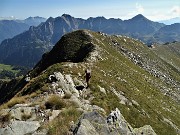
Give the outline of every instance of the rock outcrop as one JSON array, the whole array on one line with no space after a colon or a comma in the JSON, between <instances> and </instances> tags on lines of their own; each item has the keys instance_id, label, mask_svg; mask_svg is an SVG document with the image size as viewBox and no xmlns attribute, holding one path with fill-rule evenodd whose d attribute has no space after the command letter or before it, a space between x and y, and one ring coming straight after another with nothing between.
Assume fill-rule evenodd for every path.
<instances>
[{"instance_id":1,"label":"rock outcrop","mask_svg":"<svg viewBox=\"0 0 180 135\"><path fill-rule=\"evenodd\" d=\"M77 124L72 127L71 130L75 135L120 135L118 134L123 135L156 135L156 134L150 125L146 125L142 127L133 129L130 124L126 121L120 112L121 111L117 108L113 111L111 111L111 112L107 118L104 117L97 112L96 111L85 113L80 119Z\"/></svg>"},{"instance_id":2,"label":"rock outcrop","mask_svg":"<svg viewBox=\"0 0 180 135\"><path fill-rule=\"evenodd\" d=\"M18 135L33 134L40 126L40 125L38 121L12 121L8 126L4 128L0 128L0 135Z\"/></svg>"},{"instance_id":3,"label":"rock outcrop","mask_svg":"<svg viewBox=\"0 0 180 135\"><path fill-rule=\"evenodd\" d=\"M135 128L134 131L136 135L143 135L141 134L146 135L156 135L156 134L150 125L146 125L144 126L139 128Z\"/></svg>"}]
</instances>

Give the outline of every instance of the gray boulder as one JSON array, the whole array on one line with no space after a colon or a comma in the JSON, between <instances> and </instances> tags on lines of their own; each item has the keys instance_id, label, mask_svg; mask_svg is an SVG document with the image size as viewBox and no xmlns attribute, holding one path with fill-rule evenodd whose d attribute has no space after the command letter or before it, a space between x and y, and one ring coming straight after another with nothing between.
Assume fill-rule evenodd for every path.
<instances>
[{"instance_id":1,"label":"gray boulder","mask_svg":"<svg viewBox=\"0 0 180 135\"><path fill-rule=\"evenodd\" d=\"M36 119L36 116L34 111L34 107L18 107L14 109L11 109L10 111L12 118L14 118L16 120L22 120L23 115L30 116L31 119L34 120Z\"/></svg>"},{"instance_id":2,"label":"gray boulder","mask_svg":"<svg viewBox=\"0 0 180 135\"><path fill-rule=\"evenodd\" d=\"M139 128L135 128L134 131L136 135L143 135L141 134L146 135L156 135L156 134L150 125L146 125L144 126Z\"/></svg>"},{"instance_id":3,"label":"gray boulder","mask_svg":"<svg viewBox=\"0 0 180 135\"><path fill-rule=\"evenodd\" d=\"M90 122L86 119L82 119L81 122L81 123L76 134L79 135L99 135L96 131L96 130Z\"/></svg>"},{"instance_id":4,"label":"gray boulder","mask_svg":"<svg viewBox=\"0 0 180 135\"><path fill-rule=\"evenodd\" d=\"M0 135L20 135L31 134L35 132L40 126L40 125L38 121L12 121L11 124L10 123L7 127L3 128L0 128Z\"/></svg>"},{"instance_id":5,"label":"gray boulder","mask_svg":"<svg viewBox=\"0 0 180 135\"><path fill-rule=\"evenodd\" d=\"M111 112L107 118L107 121L109 128L113 135L115 134L128 135L135 135L135 134L132 127L131 126L125 119L118 108L117 108L113 111L111 111Z\"/></svg>"},{"instance_id":6,"label":"gray boulder","mask_svg":"<svg viewBox=\"0 0 180 135\"><path fill-rule=\"evenodd\" d=\"M82 116L79 120L77 124L71 128L71 132L72 131L74 135L120 135L118 134L123 135L156 135L156 134L150 125L146 125L142 127L134 129L131 126L124 118L120 112L121 111L117 108L109 114L107 118L106 118L102 116L97 112L96 111L85 113Z\"/></svg>"},{"instance_id":7,"label":"gray boulder","mask_svg":"<svg viewBox=\"0 0 180 135\"><path fill-rule=\"evenodd\" d=\"M82 116L77 124L73 130L72 128L72 130L74 134L83 135L89 133L94 133L93 135L101 134L106 135L110 134L110 132L108 128L108 126L106 122L106 119L100 115L100 114L95 111L87 113L86 113Z\"/></svg>"}]
</instances>

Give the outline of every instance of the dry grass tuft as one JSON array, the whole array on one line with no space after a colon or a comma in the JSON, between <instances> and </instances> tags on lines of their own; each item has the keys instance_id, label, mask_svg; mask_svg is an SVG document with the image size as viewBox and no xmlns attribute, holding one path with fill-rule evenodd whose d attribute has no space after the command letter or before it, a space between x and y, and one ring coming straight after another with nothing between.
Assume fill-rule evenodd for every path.
<instances>
[{"instance_id":1,"label":"dry grass tuft","mask_svg":"<svg viewBox=\"0 0 180 135\"><path fill-rule=\"evenodd\" d=\"M71 94L65 93L65 96L62 98L66 99L70 99L71 98Z\"/></svg>"},{"instance_id":2,"label":"dry grass tuft","mask_svg":"<svg viewBox=\"0 0 180 135\"><path fill-rule=\"evenodd\" d=\"M0 106L0 110L10 108L17 104L21 104L26 102L26 97L24 96L20 97L15 97L11 99L11 100L4 104Z\"/></svg>"},{"instance_id":3,"label":"dry grass tuft","mask_svg":"<svg viewBox=\"0 0 180 135\"><path fill-rule=\"evenodd\" d=\"M57 118L49 124L49 129L48 134L51 135L59 135L59 134L63 135L67 135L69 131L70 127L70 123L73 121L76 122L82 113L82 112L73 107L69 107L68 109L63 110Z\"/></svg>"},{"instance_id":4,"label":"dry grass tuft","mask_svg":"<svg viewBox=\"0 0 180 135\"><path fill-rule=\"evenodd\" d=\"M31 118L32 116L32 114L25 114L25 113L21 115L21 119L24 121L25 121Z\"/></svg>"},{"instance_id":5,"label":"dry grass tuft","mask_svg":"<svg viewBox=\"0 0 180 135\"><path fill-rule=\"evenodd\" d=\"M48 109L55 109L59 110L65 107L66 105L66 103L63 99L56 95L52 95L45 104L47 110Z\"/></svg>"}]
</instances>

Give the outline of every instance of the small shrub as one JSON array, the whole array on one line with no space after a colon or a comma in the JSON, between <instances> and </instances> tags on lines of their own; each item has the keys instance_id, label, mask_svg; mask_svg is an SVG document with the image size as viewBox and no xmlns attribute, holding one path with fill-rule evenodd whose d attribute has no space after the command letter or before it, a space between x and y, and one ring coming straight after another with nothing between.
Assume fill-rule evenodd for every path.
<instances>
[{"instance_id":1,"label":"small shrub","mask_svg":"<svg viewBox=\"0 0 180 135\"><path fill-rule=\"evenodd\" d=\"M46 106L44 104L40 104L39 109L41 110L45 110L46 108Z\"/></svg>"},{"instance_id":2,"label":"small shrub","mask_svg":"<svg viewBox=\"0 0 180 135\"><path fill-rule=\"evenodd\" d=\"M25 113L21 115L21 119L24 121L25 121L31 118L32 114L25 114Z\"/></svg>"},{"instance_id":3,"label":"small shrub","mask_svg":"<svg viewBox=\"0 0 180 135\"><path fill-rule=\"evenodd\" d=\"M45 85L41 88L41 91L45 92L49 90L49 88L47 84Z\"/></svg>"},{"instance_id":4,"label":"small shrub","mask_svg":"<svg viewBox=\"0 0 180 135\"><path fill-rule=\"evenodd\" d=\"M9 108L7 106L7 104L2 104L0 107L0 111L3 109Z\"/></svg>"},{"instance_id":5,"label":"small shrub","mask_svg":"<svg viewBox=\"0 0 180 135\"><path fill-rule=\"evenodd\" d=\"M67 104L68 107L73 106L74 108L78 108L80 106L76 103L78 102L73 101L69 101Z\"/></svg>"},{"instance_id":6,"label":"small shrub","mask_svg":"<svg viewBox=\"0 0 180 135\"><path fill-rule=\"evenodd\" d=\"M71 94L67 93L64 94L66 95L62 98L66 99L70 99L71 98Z\"/></svg>"},{"instance_id":7,"label":"small shrub","mask_svg":"<svg viewBox=\"0 0 180 135\"><path fill-rule=\"evenodd\" d=\"M56 95L52 95L54 96L51 96L45 104L47 110L48 109L61 109L65 107L66 105L66 103L62 100L64 99L62 99L58 96Z\"/></svg>"},{"instance_id":8,"label":"small shrub","mask_svg":"<svg viewBox=\"0 0 180 135\"><path fill-rule=\"evenodd\" d=\"M7 122L9 122L11 118L11 114L9 113L5 114L1 114L0 117L0 123Z\"/></svg>"},{"instance_id":9,"label":"small shrub","mask_svg":"<svg viewBox=\"0 0 180 135\"><path fill-rule=\"evenodd\" d=\"M24 109L21 109L21 112L24 113Z\"/></svg>"},{"instance_id":10,"label":"small shrub","mask_svg":"<svg viewBox=\"0 0 180 135\"><path fill-rule=\"evenodd\" d=\"M36 91L37 96L38 95L42 93L42 91L40 89Z\"/></svg>"},{"instance_id":11,"label":"small shrub","mask_svg":"<svg viewBox=\"0 0 180 135\"><path fill-rule=\"evenodd\" d=\"M32 98L36 97L38 94L34 92L32 94L31 93L29 97Z\"/></svg>"},{"instance_id":12,"label":"small shrub","mask_svg":"<svg viewBox=\"0 0 180 135\"><path fill-rule=\"evenodd\" d=\"M52 116L52 112L50 110L47 115L48 117Z\"/></svg>"},{"instance_id":13,"label":"small shrub","mask_svg":"<svg viewBox=\"0 0 180 135\"><path fill-rule=\"evenodd\" d=\"M15 97L13 98L7 103L7 107L10 108L17 104L20 104L25 103L26 99L25 101L25 97Z\"/></svg>"}]
</instances>

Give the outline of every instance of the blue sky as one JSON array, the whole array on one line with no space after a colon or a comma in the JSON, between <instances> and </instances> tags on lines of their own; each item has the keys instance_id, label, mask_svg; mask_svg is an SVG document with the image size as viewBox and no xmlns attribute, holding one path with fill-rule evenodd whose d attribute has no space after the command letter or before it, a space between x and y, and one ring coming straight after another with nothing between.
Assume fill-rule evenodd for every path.
<instances>
[{"instance_id":1,"label":"blue sky","mask_svg":"<svg viewBox=\"0 0 180 135\"><path fill-rule=\"evenodd\" d=\"M60 16L65 13L71 15L75 17L78 17L86 19L86 18L91 17L103 16L107 18L115 18L128 19L138 14L142 14L147 17L147 18L155 21L159 20L170 19L168 18L180 17L180 0L88 0L35 0L0 0L0 17L10 17L12 16L19 19L23 19L28 17L31 16L39 16L47 18L51 16L51 17L55 17Z\"/></svg>"}]
</instances>

